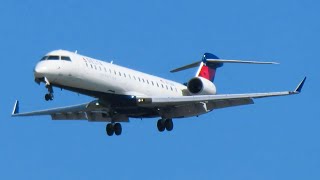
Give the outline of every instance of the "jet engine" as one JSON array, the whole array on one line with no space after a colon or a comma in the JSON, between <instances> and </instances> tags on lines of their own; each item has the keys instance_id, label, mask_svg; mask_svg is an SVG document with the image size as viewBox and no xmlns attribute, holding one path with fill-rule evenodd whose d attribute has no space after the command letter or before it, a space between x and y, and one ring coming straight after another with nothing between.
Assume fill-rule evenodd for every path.
<instances>
[{"instance_id":1,"label":"jet engine","mask_svg":"<svg viewBox=\"0 0 320 180\"><path fill-rule=\"evenodd\" d=\"M211 95L216 94L216 88L214 84L210 81L204 78L200 77L195 77L190 80L189 81L187 85L188 91L193 95Z\"/></svg>"}]
</instances>

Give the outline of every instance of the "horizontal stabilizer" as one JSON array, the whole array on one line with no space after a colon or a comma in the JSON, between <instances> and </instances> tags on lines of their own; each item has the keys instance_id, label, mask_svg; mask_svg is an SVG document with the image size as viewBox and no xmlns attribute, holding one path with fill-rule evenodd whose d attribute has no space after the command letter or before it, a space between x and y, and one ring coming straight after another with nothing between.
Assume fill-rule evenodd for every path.
<instances>
[{"instance_id":1,"label":"horizontal stabilizer","mask_svg":"<svg viewBox=\"0 0 320 180\"><path fill-rule=\"evenodd\" d=\"M207 62L212 63L237 63L252 64L280 64L276 62L268 62L252 61L247 61L237 60L233 60L217 59L207 59Z\"/></svg>"},{"instance_id":2,"label":"horizontal stabilizer","mask_svg":"<svg viewBox=\"0 0 320 180\"><path fill-rule=\"evenodd\" d=\"M177 72L188 69L192 68L197 67L200 65L201 61L197 61L199 62L195 62L191 64L186 65L182 67L177 68L170 71L172 73Z\"/></svg>"},{"instance_id":3,"label":"horizontal stabilizer","mask_svg":"<svg viewBox=\"0 0 320 180\"><path fill-rule=\"evenodd\" d=\"M213 64L233 63L251 64L278 64L280 63L274 62L268 62L250 61L234 60L216 59L206 59L204 63L208 65ZM193 63L174 69L170 71L172 73L177 72L188 69L196 67L198 67L202 61L198 61Z\"/></svg>"}]
</instances>

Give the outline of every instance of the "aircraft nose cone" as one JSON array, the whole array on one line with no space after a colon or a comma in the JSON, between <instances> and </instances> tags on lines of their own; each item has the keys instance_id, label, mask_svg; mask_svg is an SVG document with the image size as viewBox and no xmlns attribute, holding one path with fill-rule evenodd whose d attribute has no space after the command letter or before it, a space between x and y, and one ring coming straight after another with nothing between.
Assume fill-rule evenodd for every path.
<instances>
[{"instance_id":1,"label":"aircraft nose cone","mask_svg":"<svg viewBox=\"0 0 320 180\"><path fill-rule=\"evenodd\" d=\"M40 64L37 64L35 68L34 69L34 74L35 78L40 78L44 77L44 76L47 71L47 67Z\"/></svg>"}]
</instances>

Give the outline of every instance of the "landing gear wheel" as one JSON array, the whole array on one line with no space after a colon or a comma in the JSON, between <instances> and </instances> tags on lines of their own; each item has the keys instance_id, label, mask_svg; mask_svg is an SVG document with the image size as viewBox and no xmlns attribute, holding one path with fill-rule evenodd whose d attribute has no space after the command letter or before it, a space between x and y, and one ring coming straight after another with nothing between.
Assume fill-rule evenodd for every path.
<instances>
[{"instance_id":1,"label":"landing gear wheel","mask_svg":"<svg viewBox=\"0 0 320 180\"><path fill-rule=\"evenodd\" d=\"M157 127L159 131L159 132L163 132L165 129L165 121L161 119L160 120L159 119L157 123Z\"/></svg>"},{"instance_id":2,"label":"landing gear wheel","mask_svg":"<svg viewBox=\"0 0 320 180\"><path fill-rule=\"evenodd\" d=\"M45 100L48 101L50 100L49 94L45 94Z\"/></svg>"},{"instance_id":3,"label":"landing gear wheel","mask_svg":"<svg viewBox=\"0 0 320 180\"><path fill-rule=\"evenodd\" d=\"M114 128L113 124L109 123L108 125L107 123L106 130L108 136L112 136L114 133Z\"/></svg>"},{"instance_id":4,"label":"landing gear wheel","mask_svg":"<svg viewBox=\"0 0 320 180\"><path fill-rule=\"evenodd\" d=\"M167 131L169 131L173 130L173 123L172 119L167 119L165 122L165 127Z\"/></svg>"},{"instance_id":5,"label":"landing gear wheel","mask_svg":"<svg viewBox=\"0 0 320 180\"><path fill-rule=\"evenodd\" d=\"M51 94L46 94L45 96L45 100L47 101L51 100L49 101L53 100L53 95Z\"/></svg>"},{"instance_id":6,"label":"landing gear wheel","mask_svg":"<svg viewBox=\"0 0 320 180\"><path fill-rule=\"evenodd\" d=\"M113 125L115 135L119 136L120 134L121 136L122 131L122 127L120 123L115 123L114 126Z\"/></svg>"}]
</instances>

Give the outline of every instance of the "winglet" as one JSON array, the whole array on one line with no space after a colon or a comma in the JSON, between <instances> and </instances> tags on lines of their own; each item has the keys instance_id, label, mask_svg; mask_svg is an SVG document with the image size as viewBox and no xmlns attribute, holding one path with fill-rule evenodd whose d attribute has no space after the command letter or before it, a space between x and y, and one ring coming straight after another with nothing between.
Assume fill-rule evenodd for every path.
<instances>
[{"instance_id":1,"label":"winglet","mask_svg":"<svg viewBox=\"0 0 320 180\"><path fill-rule=\"evenodd\" d=\"M20 101L16 100L12 113L12 117L13 116L19 113L19 102Z\"/></svg>"},{"instance_id":2,"label":"winglet","mask_svg":"<svg viewBox=\"0 0 320 180\"><path fill-rule=\"evenodd\" d=\"M296 93L300 93L301 92L307 77L305 77L299 84L295 90L294 92Z\"/></svg>"}]
</instances>

